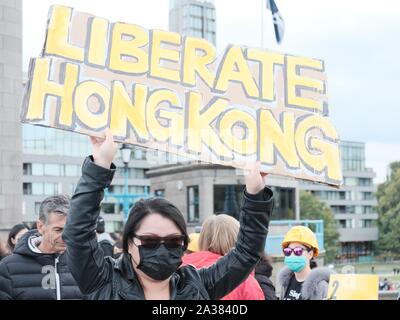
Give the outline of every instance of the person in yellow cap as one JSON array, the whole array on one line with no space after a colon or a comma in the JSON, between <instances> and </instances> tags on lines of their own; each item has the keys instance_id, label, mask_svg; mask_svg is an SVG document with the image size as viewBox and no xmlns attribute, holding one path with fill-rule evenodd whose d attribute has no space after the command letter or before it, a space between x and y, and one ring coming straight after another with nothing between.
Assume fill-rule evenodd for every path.
<instances>
[{"instance_id":1,"label":"person in yellow cap","mask_svg":"<svg viewBox=\"0 0 400 320\"><path fill-rule=\"evenodd\" d=\"M332 271L329 268L317 267L313 259L318 256L319 252L318 243L315 234L308 227L302 226L295 226L290 229L285 236L282 245L285 267L278 273L278 281L281 287L281 299L286 300L321 300L325 298L327 294L330 275Z\"/></svg>"}]
</instances>

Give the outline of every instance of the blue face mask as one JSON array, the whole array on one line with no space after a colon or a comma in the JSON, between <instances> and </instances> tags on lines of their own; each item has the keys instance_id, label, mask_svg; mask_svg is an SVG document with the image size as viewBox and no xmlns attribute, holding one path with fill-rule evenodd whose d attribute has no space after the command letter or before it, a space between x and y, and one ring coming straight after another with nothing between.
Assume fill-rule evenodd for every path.
<instances>
[{"instance_id":1,"label":"blue face mask","mask_svg":"<svg viewBox=\"0 0 400 320\"><path fill-rule=\"evenodd\" d=\"M299 272L304 269L307 263L307 258L304 256L298 256L293 255L289 256L286 256L284 260L285 265L292 271L295 272Z\"/></svg>"}]
</instances>

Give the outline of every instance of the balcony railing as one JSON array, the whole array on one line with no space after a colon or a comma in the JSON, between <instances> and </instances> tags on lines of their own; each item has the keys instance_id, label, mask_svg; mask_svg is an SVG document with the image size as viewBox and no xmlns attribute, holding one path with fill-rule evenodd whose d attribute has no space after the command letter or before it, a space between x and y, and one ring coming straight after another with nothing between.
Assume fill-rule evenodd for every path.
<instances>
[{"instance_id":1,"label":"balcony railing","mask_svg":"<svg viewBox=\"0 0 400 320\"><path fill-rule=\"evenodd\" d=\"M282 251L281 244L287 231L291 228L295 226L300 225L308 227L313 230L316 236L320 252L324 251L324 224L323 220L276 220L270 222L269 227L269 233L267 237L265 248L265 252L269 255L282 256Z\"/></svg>"}]
</instances>

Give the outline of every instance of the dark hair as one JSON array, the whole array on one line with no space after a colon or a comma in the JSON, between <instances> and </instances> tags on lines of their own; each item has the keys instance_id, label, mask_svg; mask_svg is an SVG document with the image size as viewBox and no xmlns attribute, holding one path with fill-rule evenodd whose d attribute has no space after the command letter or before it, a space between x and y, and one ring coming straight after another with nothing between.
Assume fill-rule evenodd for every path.
<instances>
[{"instance_id":1,"label":"dark hair","mask_svg":"<svg viewBox=\"0 0 400 320\"><path fill-rule=\"evenodd\" d=\"M255 273L264 275L270 278L272 274L273 268L271 261L271 258L264 252L263 252L260 259L256 265L255 269Z\"/></svg>"},{"instance_id":2,"label":"dark hair","mask_svg":"<svg viewBox=\"0 0 400 320\"><path fill-rule=\"evenodd\" d=\"M26 225L22 224L15 224L11 229L8 236L7 243L7 244L11 251L13 251L15 246L12 241L12 240L20 231L24 229L28 229L28 227Z\"/></svg>"},{"instance_id":3,"label":"dark hair","mask_svg":"<svg viewBox=\"0 0 400 320\"><path fill-rule=\"evenodd\" d=\"M99 216L97 219L96 230L97 233L101 234L105 232L105 221L103 217Z\"/></svg>"},{"instance_id":4,"label":"dark hair","mask_svg":"<svg viewBox=\"0 0 400 320\"><path fill-rule=\"evenodd\" d=\"M121 240L122 238L122 232L118 231L117 231L110 233L111 238L115 241L116 241L116 242Z\"/></svg>"},{"instance_id":5,"label":"dark hair","mask_svg":"<svg viewBox=\"0 0 400 320\"><path fill-rule=\"evenodd\" d=\"M141 199L135 203L131 210L123 231L123 251L127 254L129 245L133 240L133 238L143 219L150 214L155 213L160 214L160 215L173 221L180 230L184 236L184 250L186 250L189 241L189 237L187 232L186 225L184 218L182 214L177 207L167 200L162 198L151 198L145 200Z\"/></svg>"},{"instance_id":6,"label":"dark hair","mask_svg":"<svg viewBox=\"0 0 400 320\"><path fill-rule=\"evenodd\" d=\"M116 241L113 246L114 247L119 248L117 249L122 249L122 241Z\"/></svg>"},{"instance_id":7,"label":"dark hair","mask_svg":"<svg viewBox=\"0 0 400 320\"><path fill-rule=\"evenodd\" d=\"M314 256L310 261L310 268L313 269L317 267L318 267L318 265L315 259L314 260Z\"/></svg>"}]
</instances>

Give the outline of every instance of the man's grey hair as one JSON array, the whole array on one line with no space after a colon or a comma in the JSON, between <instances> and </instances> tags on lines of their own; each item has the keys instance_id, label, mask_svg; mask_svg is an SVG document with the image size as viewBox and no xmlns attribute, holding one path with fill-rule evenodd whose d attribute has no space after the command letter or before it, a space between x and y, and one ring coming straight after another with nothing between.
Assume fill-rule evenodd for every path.
<instances>
[{"instance_id":1,"label":"man's grey hair","mask_svg":"<svg viewBox=\"0 0 400 320\"><path fill-rule=\"evenodd\" d=\"M54 213L63 215L67 215L70 209L70 197L66 195L58 195L54 196L51 196L47 198L41 203L39 211L39 220L43 222L43 223L47 223L48 222L48 218L50 213Z\"/></svg>"}]
</instances>

